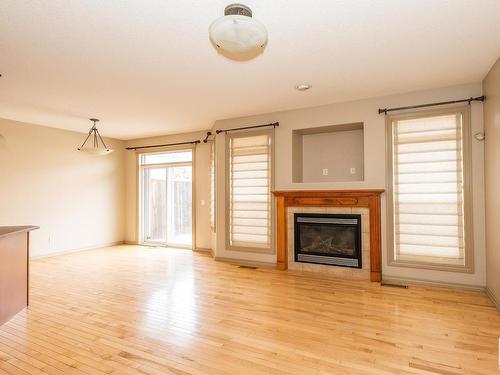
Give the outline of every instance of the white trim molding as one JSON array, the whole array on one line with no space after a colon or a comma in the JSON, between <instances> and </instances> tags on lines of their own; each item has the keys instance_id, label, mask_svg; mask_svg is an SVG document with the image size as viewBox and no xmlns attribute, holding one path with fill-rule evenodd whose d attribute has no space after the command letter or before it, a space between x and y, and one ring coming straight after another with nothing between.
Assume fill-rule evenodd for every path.
<instances>
[{"instance_id":1,"label":"white trim molding","mask_svg":"<svg viewBox=\"0 0 500 375\"><path fill-rule=\"evenodd\" d=\"M88 247L69 249L50 253L32 256L30 256L30 260L33 260L46 258L63 255L79 252L92 250L101 248L121 245L126 244L126 241L116 241L114 242L107 243L101 244L88 246Z\"/></svg>"},{"instance_id":2,"label":"white trim molding","mask_svg":"<svg viewBox=\"0 0 500 375\"><path fill-rule=\"evenodd\" d=\"M487 287L486 286L485 291L486 295L488 296L497 309L499 312L500 310L500 304L499 302L491 290Z\"/></svg>"},{"instance_id":3,"label":"white trim molding","mask_svg":"<svg viewBox=\"0 0 500 375\"><path fill-rule=\"evenodd\" d=\"M382 283L387 283L401 285L415 285L435 287L448 288L475 291L481 292L485 292L485 287L476 285L443 282L437 281L432 281L421 279L387 276L382 278Z\"/></svg>"},{"instance_id":4,"label":"white trim molding","mask_svg":"<svg viewBox=\"0 0 500 375\"><path fill-rule=\"evenodd\" d=\"M216 261L233 264L233 265L238 266L246 266L260 268L270 268L274 269L276 268L275 263L269 263L246 260L245 260L233 258L219 257L215 256L214 259Z\"/></svg>"}]
</instances>

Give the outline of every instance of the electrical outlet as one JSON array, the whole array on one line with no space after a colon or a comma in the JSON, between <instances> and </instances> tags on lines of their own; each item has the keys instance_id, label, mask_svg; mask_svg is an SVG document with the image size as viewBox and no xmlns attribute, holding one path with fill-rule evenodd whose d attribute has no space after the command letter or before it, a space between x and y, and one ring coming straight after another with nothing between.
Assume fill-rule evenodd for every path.
<instances>
[{"instance_id":1,"label":"electrical outlet","mask_svg":"<svg viewBox=\"0 0 500 375\"><path fill-rule=\"evenodd\" d=\"M328 174L328 168L327 170L326 168L322 170L322 172L323 176L327 176Z\"/></svg>"},{"instance_id":2,"label":"electrical outlet","mask_svg":"<svg viewBox=\"0 0 500 375\"><path fill-rule=\"evenodd\" d=\"M201 204L201 206L205 206L206 202L203 198L200 202Z\"/></svg>"},{"instance_id":3,"label":"electrical outlet","mask_svg":"<svg viewBox=\"0 0 500 375\"><path fill-rule=\"evenodd\" d=\"M55 237L53 235L49 235L48 240L49 244L54 244L55 242Z\"/></svg>"},{"instance_id":4,"label":"electrical outlet","mask_svg":"<svg viewBox=\"0 0 500 375\"><path fill-rule=\"evenodd\" d=\"M356 168L352 167L350 169L350 174L352 175L356 174Z\"/></svg>"}]
</instances>

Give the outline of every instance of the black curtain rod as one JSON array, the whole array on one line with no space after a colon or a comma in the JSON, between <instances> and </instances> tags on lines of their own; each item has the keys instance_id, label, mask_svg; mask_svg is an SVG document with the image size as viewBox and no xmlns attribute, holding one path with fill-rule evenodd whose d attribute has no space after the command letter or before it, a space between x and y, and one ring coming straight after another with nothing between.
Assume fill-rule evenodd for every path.
<instances>
[{"instance_id":1,"label":"black curtain rod","mask_svg":"<svg viewBox=\"0 0 500 375\"><path fill-rule=\"evenodd\" d=\"M483 102L484 101L486 97L485 96L482 96L478 97L471 97L467 99L457 100L452 101L438 102L425 104L409 106L393 108L390 108L378 109L378 113L381 114L383 113L386 114L389 112L410 109L414 109L427 107L445 105L449 104L453 104L467 102L470 104L473 101L479 101Z\"/></svg>"},{"instance_id":2,"label":"black curtain rod","mask_svg":"<svg viewBox=\"0 0 500 375\"><path fill-rule=\"evenodd\" d=\"M126 150L135 150L147 148L153 148L162 147L173 146L191 144L197 144L201 142L200 140L195 140L197 141L191 141L175 143L165 144L151 145L145 146L127 147Z\"/></svg>"},{"instance_id":3,"label":"black curtain rod","mask_svg":"<svg viewBox=\"0 0 500 375\"><path fill-rule=\"evenodd\" d=\"M206 137L203 139L203 143L207 143L209 138L212 134L210 131L206 133Z\"/></svg>"},{"instance_id":4,"label":"black curtain rod","mask_svg":"<svg viewBox=\"0 0 500 375\"><path fill-rule=\"evenodd\" d=\"M244 130L249 129L260 128L264 127L268 127L272 126L274 128L279 126L279 122L273 122L275 123L271 123L262 125L250 126L238 128L224 129L222 129L216 130L216 134L222 133L222 132L226 133L230 131Z\"/></svg>"},{"instance_id":5,"label":"black curtain rod","mask_svg":"<svg viewBox=\"0 0 500 375\"><path fill-rule=\"evenodd\" d=\"M198 144L202 142L201 140L195 140L197 141L192 141L176 143L166 144L153 145L145 146L127 147L126 150L134 150L148 148L165 147L169 146L173 146L189 144ZM278 122L268 124L260 125L237 128L226 129L216 130L216 135L222 132L226 132L240 130L259 128L266 127L271 127L269 126L275 127L280 126ZM206 137L202 141L207 144L209 136L213 134L208 131Z\"/></svg>"}]
</instances>

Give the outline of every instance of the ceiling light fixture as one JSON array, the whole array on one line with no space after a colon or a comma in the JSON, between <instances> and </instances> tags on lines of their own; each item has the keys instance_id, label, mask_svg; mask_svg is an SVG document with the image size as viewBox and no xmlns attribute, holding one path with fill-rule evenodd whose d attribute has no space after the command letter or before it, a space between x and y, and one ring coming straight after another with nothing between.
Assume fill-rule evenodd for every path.
<instances>
[{"instance_id":1,"label":"ceiling light fixture","mask_svg":"<svg viewBox=\"0 0 500 375\"><path fill-rule=\"evenodd\" d=\"M77 149L80 151L95 155L106 155L114 151L107 147L96 126L96 123L99 122L99 119L91 118L90 121L92 121L93 125L89 131L87 136L83 144ZM92 146L84 146L87 142L92 136ZM99 146L99 142L102 143L103 148Z\"/></svg>"},{"instance_id":2,"label":"ceiling light fixture","mask_svg":"<svg viewBox=\"0 0 500 375\"><path fill-rule=\"evenodd\" d=\"M306 83L303 83L295 85L295 89L299 91L304 91L308 90L313 86L310 84Z\"/></svg>"},{"instance_id":3,"label":"ceiling light fixture","mask_svg":"<svg viewBox=\"0 0 500 375\"><path fill-rule=\"evenodd\" d=\"M225 7L224 16L217 19L210 25L209 30L210 39L219 49L229 53L240 54L252 52L263 49L266 45L268 36L266 28L263 24L252 17L252 12L250 8L241 4L232 4Z\"/></svg>"}]
</instances>

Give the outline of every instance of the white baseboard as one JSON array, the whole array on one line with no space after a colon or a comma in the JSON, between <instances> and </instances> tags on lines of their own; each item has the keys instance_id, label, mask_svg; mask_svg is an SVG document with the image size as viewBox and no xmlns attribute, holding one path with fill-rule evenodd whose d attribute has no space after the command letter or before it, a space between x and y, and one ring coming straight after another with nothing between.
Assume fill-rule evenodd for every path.
<instances>
[{"instance_id":1,"label":"white baseboard","mask_svg":"<svg viewBox=\"0 0 500 375\"><path fill-rule=\"evenodd\" d=\"M492 291L487 287L485 289L486 296L487 295L499 311L500 311L500 304L499 302Z\"/></svg>"},{"instance_id":2,"label":"white baseboard","mask_svg":"<svg viewBox=\"0 0 500 375\"><path fill-rule=\"evenodd\" d=\"M262 268L276 268L276 264L274 263L270 263L254 261L237 259L235 258L229 258L214 256L214 260L222 262L245 266L255 267Z\"/></svg>"},{"instance_id":3,"label":"white baseboard","mask_svg":"<svg viewBox=\"0 0 500 375\"><path fill-rule=\"evenodd\" d=\"M136 241L131 241L127 240L122 242L125 243L123 244L130 245L146 246L153 247L163 247L167 248L168 246L163 245L145 244L140 244ZM213 257L213 253L212 249L208 248L197 247L191 250L199 252L205 252L210 253Z\"/></svg>"},{"instance_id":4,"label":"white baseboard","mask_svg":"<svg viewBox=\"0 0 500 375\"><path fill-rule=\"evenodd\" d=\"M198 248L194 248L193 251L207 253L209 253L213 255L212 249L208 248L204 248L196 247Z\"/></svg>"},{"instance_id":5,"label":"white baseboard","mask_svg":"<svg viewBox=\"0 0 500 375\"><path fill-rule=\"evenodd\" d=\"M38 255L34 256L30 256L30 260L34 260L39 259L46 258L63 255L73 253L101 248L106 247L121 245L125 243L125 241L117 241L113 242L96 245L94 245L82 248L71 249L54 252L46 254Z\"/></svg>"},{"instance_id":6,"label":"white baseboard","mask_svg":"<svg viewBox=\"0 0 500 375\"><path fill-rule=\"evenodd\" d=\"M485 292L485 287L483 286L471 285L467 284L451 283L444 282L432 281L420 279L385 276L382 275L382 282L392 283L397 284L410 284L426 286L439 287L459 289Z\"/></svg>"}]
</instances>

